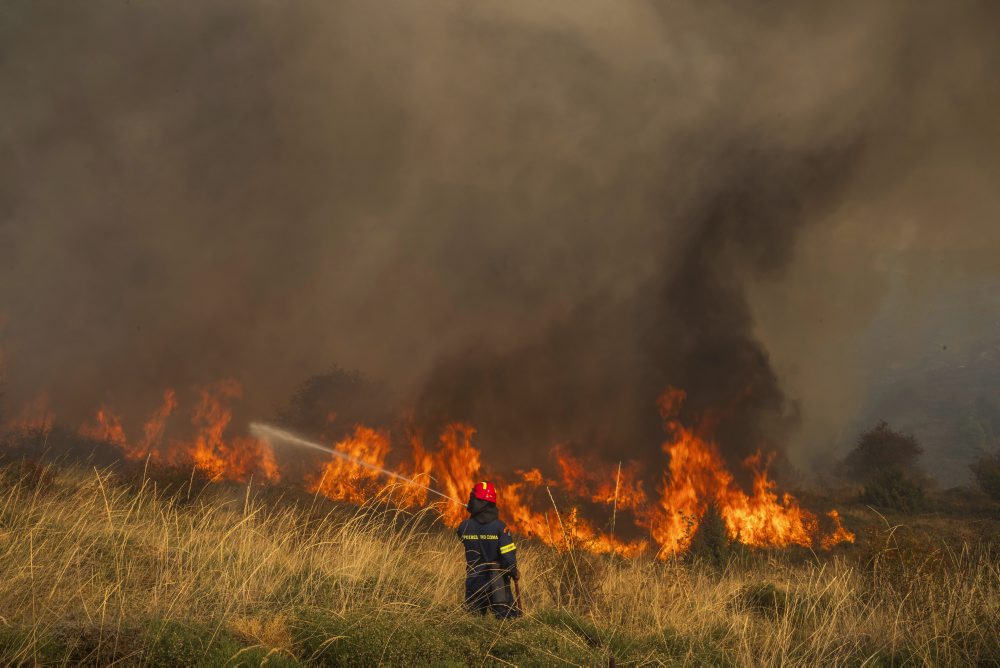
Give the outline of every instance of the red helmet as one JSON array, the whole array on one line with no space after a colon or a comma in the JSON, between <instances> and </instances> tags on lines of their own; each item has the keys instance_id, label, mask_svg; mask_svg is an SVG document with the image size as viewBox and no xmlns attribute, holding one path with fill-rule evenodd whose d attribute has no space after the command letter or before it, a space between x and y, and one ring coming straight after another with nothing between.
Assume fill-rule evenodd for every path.
<instances>
[{"instance_id":1,"label":"red helmet","mask_svg":"<svg viewBox=\"0 0 1000 668\"><path fill-rule=\"evenodd\" d=\"M496 503L497 499L496 489L492 483L484 481L476 484L472 492L472 497L482 500L494 503Z\"/></svg>"}]
</instances>

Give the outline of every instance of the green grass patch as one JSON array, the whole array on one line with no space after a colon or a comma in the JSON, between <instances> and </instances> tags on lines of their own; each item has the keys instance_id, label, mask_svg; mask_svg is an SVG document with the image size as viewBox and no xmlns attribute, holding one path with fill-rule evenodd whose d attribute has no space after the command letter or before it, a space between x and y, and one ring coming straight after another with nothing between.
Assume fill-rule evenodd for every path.
<instances>
[{"instance_id":1,"label":"green grass patch","mask_svg":"<svg viewBox=\"0 0 1000 668\"><path fill-rule=\"evenodd\" d=\"M255 646L249 646L224 628L207 624L183 624L173 621L152 623L147 631L143 664L155 666L258 666L267 658L267 666L298 665L295 661L285 655L271 653L269 649Z\"/></svg>"}]
</instances>

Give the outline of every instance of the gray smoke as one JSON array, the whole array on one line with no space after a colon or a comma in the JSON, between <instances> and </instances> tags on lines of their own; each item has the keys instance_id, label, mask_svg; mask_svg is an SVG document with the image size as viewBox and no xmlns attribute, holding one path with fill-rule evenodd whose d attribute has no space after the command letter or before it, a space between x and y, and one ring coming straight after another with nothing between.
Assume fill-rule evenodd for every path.
<instances>
[{"instance_id":1,"label":"gray smoke","mask_svg":"<svg viewBox=\"0 0 1000 668\"><path fill-rule=\"evenodd\" d=\"M392 386L393 402L429 429L447 418L473 421L488 459L524 465L557 440L609 456L654 460L662 436L654 400L667 384L689 391L688 416L715 411L724 451L736 460L758 446L784 447L800 462L851 423L873 374L926 353L932 335L920 329L923 304L1000 275L998 90L997 4L989 2L849 3L820 7L789 2L735 3L336 2L78 3L14 0L0 8L0 296L10 404L48 389L57 414L81 421L103 400L134 416L152 409L164 387L187 388L228 375L244 383L246 417L274 414L302 378L337 364ZM902 335L891 360L866 358L869 329L888 303Z\"/></svg>"}]
</instances>

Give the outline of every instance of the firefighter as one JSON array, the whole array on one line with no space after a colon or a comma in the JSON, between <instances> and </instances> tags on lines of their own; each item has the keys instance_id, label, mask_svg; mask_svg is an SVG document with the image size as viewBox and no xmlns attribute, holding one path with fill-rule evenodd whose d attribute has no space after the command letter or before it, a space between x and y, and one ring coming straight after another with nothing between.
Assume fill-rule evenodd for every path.
<instances>
[{"instance_id":1,"label":"firefighter","mask_svg":"<svg viewBox=\"0 0 1000 668\"><path fill-rule=\"evenodd\" d=\"M516 562L516 548L508 528L498 517L496 488L489 482L479 482L472 491L467 507L471 517L462 522L456 532L464 544L466 561L465 604L470 611L483 615L489 611L499 618L519 617L521 612L511 592L510 580L519 580L519 575Z\"/></svg>"}]
</instances>

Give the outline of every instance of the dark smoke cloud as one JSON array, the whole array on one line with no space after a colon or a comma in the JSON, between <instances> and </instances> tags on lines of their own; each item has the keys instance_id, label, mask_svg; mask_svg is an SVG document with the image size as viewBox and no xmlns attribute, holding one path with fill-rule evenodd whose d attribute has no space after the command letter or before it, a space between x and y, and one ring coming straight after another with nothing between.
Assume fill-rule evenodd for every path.
<instances>
[{"instance_id":1,"label":"dark smoke cloud","mask_svg":"<svg viewBox=\"0 0 1000 668\"><path fill-rule=\"evenodd\" d=\"M794 417L763 347L752 335L753 319L742 288L744 269L755 275L779 272L789 261L796 232L813 216L822 214L840 192L859 151L848 145L814 153L725 147L725 158L709 161L717 167L703 197L679 217L689 225L663 253L660 272L623 299L603 296L569 314L564 322L547 330L542 338L500 353L474 348L461 350L436 369L424 391L422 413L444 420L461 417L501 443L536 457L547 443L568 441L589 451L600 450L608 457L625 456L656 462L663 430L653 401L668 385L684 389L688 395L682 416L692 426L709 416L728 456L738 463L759 448L782 449L774 431Z\"/></svg>"},{"instance_id":2,"label":"dark smoke cloud","mask_svg":"<svg viewBox=\"0 0 1000 668\"><path fill-rule=\"evenodd\" d=\"M247 415L273 414L303 377L338 364L392 386L393 399L429 427L444 419L470 419L490 460L511 454L512 465L528 465L555 441L571 442L609 457L656 458L662 434L654 400L668 383L689 391L689 412L719 411L721 441L734 460L762 444L805 453L851 422L873 363L863 356L867 328L888 300L905 326L932 297L1000 274L996 91L995 3L841 3L824 8L793 3L558 3L356 2L67 3L5 2L0 19L0 302L11 402L48 388L59 413L78 421L105 399L132 415L151 409L164 386L183 388L230 375L245 383Z\"/></svg>"}]
</instances>

